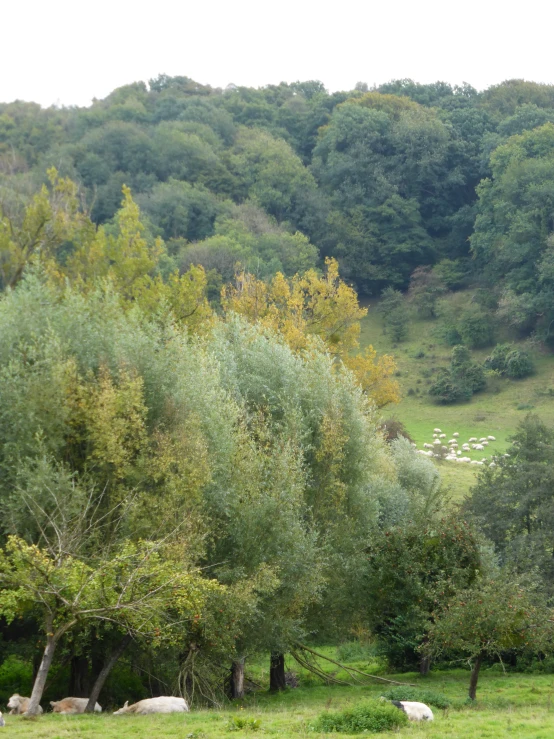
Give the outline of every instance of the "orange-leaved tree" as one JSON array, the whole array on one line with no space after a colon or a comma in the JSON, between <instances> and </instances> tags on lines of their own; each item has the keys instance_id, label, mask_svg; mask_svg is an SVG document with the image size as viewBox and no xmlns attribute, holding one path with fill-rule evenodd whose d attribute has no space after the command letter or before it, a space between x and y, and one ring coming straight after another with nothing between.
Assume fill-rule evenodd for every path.
<instances>
[{"instance_id":1,"label":"orange-leaved tree","mask_svg":"<svg viewBox=\"0 0 554 739\"><path fill-rule=\"evenodd\" d=\"M360 321L367 313L367 308L360 307L355 290L340 279L338 264L335 259L326 258L326 271L322 275L313 269L288 279L279 271L268 283L260 280L250 273L242 272L237 275L235 285L225 286L222 291L222 305L226 313L234 312L279 332L295 351L302 351L310 346L314 337L321 339L329 352L350 369L354 373L362 387L380 408L399 399L399 388L392 376L395 369L394 359L388 355L378 356L372 346L368 346L363 354L353 354L359 347Z\"/></svg>"}]
</instances>

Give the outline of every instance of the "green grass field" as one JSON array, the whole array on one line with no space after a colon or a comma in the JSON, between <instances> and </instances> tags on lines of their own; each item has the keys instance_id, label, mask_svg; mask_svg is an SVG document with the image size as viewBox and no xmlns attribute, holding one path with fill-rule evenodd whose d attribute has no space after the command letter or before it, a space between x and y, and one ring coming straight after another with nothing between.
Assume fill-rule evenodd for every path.
<instances>
[{"instance_id":1,"label":"green grass field","mask_svg":"<svg viewBox=\"0 0 554 739\"><path fill-rule=\"evenodd\" d=\"M353 687L310 685L273 695L263 692L252 694L241 704L221 710L195 710L190 713L165 716L114 716L110 714L87 716L63 716L50 714L33 721L17 716L6 716L6 728L1 730L6 736L39 739L93 739L158 739L174 737L180 739L220 739L234 736L319 737L328 736L312 730L313 723L321 712L349 707L369 698L378 698L383 689L378 685ZM425 678L410 674L393 677L414 683L423 688L443 692L454 704L446 711L434 709L435 721L431 723L412 724L396 732L378 734L383 737L413 736L457 739L513 736L518 739L550 739L554 734L554 676L511 674L504 675L495 668L482 672L476 705L469 706L465 704L469 674L467 670L440 671Z\"/></svg>"},{"instance_id":2,"label":"green grass field","mask_svg":"<svg viewBox=\"0 0 554 739\"><path fill-rule=\"evenodd\" d=\"M420 449L424 442L431 443L434 427L440 428L450 439L454 432L459 432L461 441L466 441L471 437L495 436L497 441L491 443L485 452L472 451L467 455L476 460L506 451L508 437L513 434L520 420L529 412L537 413L546 423L554 425L554 357L532 350L537 370L533 376L520 381L500 380L496 392L483 392L475 395L469 403L444 406L434 404L427 393L437 368L449 366L451 347L444 345L435 335L437 322L418 320L411 321L408 341L394 345L383 332L381 319L375 308L376 304L371 302L367 317L362 321L361 346L372 344L378 352L392 354L397 362L399 382L403 396L400 403L383 410L383 417L394 417L403 423ZM445 484L450 487L454 498L463 497L473 483L479 467L449 462L438 462ZM491 352L491 348L472 352L475 360L482 361ZM425 356L416 358L422 351Z\"/></svg>"}]
</instances>

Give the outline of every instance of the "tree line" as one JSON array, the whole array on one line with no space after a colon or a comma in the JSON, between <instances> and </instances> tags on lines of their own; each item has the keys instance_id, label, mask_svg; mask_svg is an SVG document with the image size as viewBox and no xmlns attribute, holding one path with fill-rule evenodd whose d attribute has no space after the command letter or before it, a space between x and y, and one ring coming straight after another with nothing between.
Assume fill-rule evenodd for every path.
<instances>
[{"instance_id":1,"label":"tree line","mask_svg":"<svg viewBox=\"0 0 554 739\"><path fill-rule=\"evenodd\" d=\"M111 223L119 207L122 185L130 187L145 216L145 225L152 238L162 237L167 245L167 259L183 273L193 263L206 269L210 299L217 302L221 287L232 279L237 265L265 280L280 271L288 277L320 265L327 256L339 260L342 275L362 294L377 296L386 288L405 290L415 269L432 267L450 290L467 283L491 290L497 303L491 309L498 320L525 336L534 331L546 343L551 339L552 168L554 140L554 86L510 79L479 93L469 85L425 84L400 79L371 90L361 83L353 90L329 94L317 80L254 89L232 86L224 90L200 84L188 78L161 75L154 80L123 86L87 108L42 109L36 104L18 102L0 105L0 184L3 219L12 219L46 179L50 166L77 183L87 211L97 225Z\"/></svg>"}]
</instances>

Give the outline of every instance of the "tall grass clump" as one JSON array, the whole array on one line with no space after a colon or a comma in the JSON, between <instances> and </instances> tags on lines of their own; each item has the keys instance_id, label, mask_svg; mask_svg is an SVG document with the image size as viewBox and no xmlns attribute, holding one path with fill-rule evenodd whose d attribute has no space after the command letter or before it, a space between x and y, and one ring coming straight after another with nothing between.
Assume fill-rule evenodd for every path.
<instances>
[{"instance_id":1,"label":"tall grass clump","mask_svg":"<svg viewBox=\"0 0 554 739\"><path fill-rule=\"evenodd\" d=\"M354 707L335 712L325 712L319 716L314 726L315 731L326 732L335 732L351 734L366 732L378 732L389 731L399 728L408 724L408 719L405 713L394 706L386 703L373 701L361 703Z\"/></svg>"}]
</instances>

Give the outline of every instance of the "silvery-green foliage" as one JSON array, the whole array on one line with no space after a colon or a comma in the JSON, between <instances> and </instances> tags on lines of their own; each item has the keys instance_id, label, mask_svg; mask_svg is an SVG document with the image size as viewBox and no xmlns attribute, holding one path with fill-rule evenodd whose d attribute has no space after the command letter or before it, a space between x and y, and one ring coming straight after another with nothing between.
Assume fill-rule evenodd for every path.
<instances>
[{"instance_id":1,"label":"silvery-green foliage","mask_svg":"<svg viewBox=\"0 0 554 739\"><path fill-rule=\"evenodd\" d=\"M440 474L437 468L429 459L417 454L409 441L403 437L399 437L391 443L391 454L396 469L398 481L402 487L409 493L411 513L429 514L435 510L440 501L441 493L441 483Z\"/></svg>"},{"instance_id":2,"label":"silvery-green foliage","mask_svg":"<svg viewBox=\"0 0 554 739\"><path fill-rule=\"evenodd\" d=\"M321 443L322 423L326 417L334 418L343 435L340 451L340 460L336 472L339 483L345 487L341 511L333 511L332 520L341 515L359 515L367 508L368 484L376 473L383 454L382 443L376 434L373 408L348 371L335 367L329 355L315 348L300 355L293 352L283 340L269 331L246 323L237 316L216 328L210 346L221 364L221 378L224 386L238 403L244 403L247 415L254 415L260 411L267 415L273 431L284 434L301 446L304 463L308 471L305 498L314 515L321 506L321 497L326 494L325 487L327 471L318 453Z\"/></svg>"}]
</instances>

